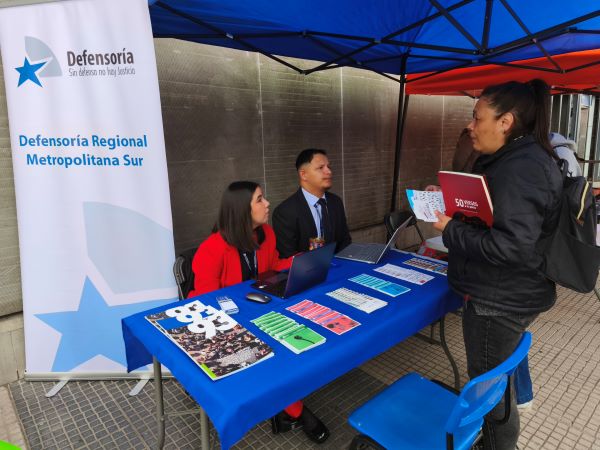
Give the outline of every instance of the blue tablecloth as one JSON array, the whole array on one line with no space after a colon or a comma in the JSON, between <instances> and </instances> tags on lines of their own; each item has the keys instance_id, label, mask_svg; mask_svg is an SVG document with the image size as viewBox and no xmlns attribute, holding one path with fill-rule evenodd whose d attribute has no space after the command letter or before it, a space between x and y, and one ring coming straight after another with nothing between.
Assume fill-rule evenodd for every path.
<instances>
[{"instance_id":1,"label":"blue tablecloth","mask_svg":"<svg viewBox=\"0 0 600 450\"><path fill-rule=\"evenodd\" d=\"M240 323L273 348L275 356L250 368L217 381L211 381L195 363L144 318L148 314L174 306L176 303L139 313L126 318L122 322L129 371L152 362L152 354L168 368L186 390L205 410L219 434L222 448L226 449L242 438L246 432L258 423L274 415L293 402L302 398L405 339L450 311L457 309L461 303L460 298L450 292L446 276L436 275L434 279L421 286L398 280L373 271L377 266L334 258L334 264L325 283L286 300L275 297L269 304L258 304L245 300L245 294L251 291L247 282L197 297L204 303L217 307L216 296L227 295L235 301L241 311L233 317ZM326 343L301 354L295 354L257 328L249 321L270 311L278 311L311 328L326 337ZM362 324L340 336L284 309L304 299L309 299L345 314ZM387 301L389 305L370 314L365 313L327 296L326 293L343 286ZM362 272L410 287L411 291L394 298L349 281L351 277ZM389 263L401 265L402 261L416 255L390 250L378 265Z\"/></svg>"}]
</instances>

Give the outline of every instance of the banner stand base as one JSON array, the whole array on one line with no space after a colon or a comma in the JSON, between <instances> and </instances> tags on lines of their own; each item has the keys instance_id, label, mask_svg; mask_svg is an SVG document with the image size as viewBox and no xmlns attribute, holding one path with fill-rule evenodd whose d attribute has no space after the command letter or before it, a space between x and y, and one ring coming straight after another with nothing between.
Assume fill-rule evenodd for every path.
<instances>
[{"instance_id":1,"label":"banner stand base","mask_svg":"<svg viewBox=\"0 0 600 450\"><path fill-rule=\"evenodd\" d=\"M53 381L57 382L68 381L100 381L123 380L134 380L147 381L154 378L152 372L114 373L101 372L95 373L79 373L75 374L68 372L53 372L41 373L25 373L24 378L25 381ZM164 371L162 377L172 378L170 371Z\"/></svg>"},{"instance_id":2,"label":"banner stand base","mask_svg":"<svg viewBox=\"0 0 600 450\"><path fill-rule=\"evenodd\" d=\"M135 396L141 392L142 390L148 382L150 377L146 377L141 379L140 380L133 389L129 392L128 396Z\"/></svg>"},{"instance_id":3,"label":"banner stand base","mask_svg":"<svg viewBox=\"0 0 600 450\"><path fill-rule=\"evenodd\" d=\"M63 380L53 386L45 395L45 397L50 398L57 394L68 382L70 380Z\"/></svg>"}]
</instances>

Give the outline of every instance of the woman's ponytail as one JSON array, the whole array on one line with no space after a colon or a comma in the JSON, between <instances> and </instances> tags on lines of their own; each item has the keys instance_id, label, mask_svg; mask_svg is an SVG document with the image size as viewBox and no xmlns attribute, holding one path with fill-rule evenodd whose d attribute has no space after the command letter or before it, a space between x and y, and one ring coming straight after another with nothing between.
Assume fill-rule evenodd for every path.
<instances>
[{"instance_id":1,"label":"woman's ponytail","mask_svg":"<svg viewBox=\"0 0 600 450\"><path fill-rule=\"evenodd\" d=\"M550 155L554 155L555 153L550 142L549 133L550 111L550 92L549 87L542 79L533 79L527 83L532 91L534 99L536 105L535 110L534 128L532 133L535 139Z\"/></svg>"}]
</instances>

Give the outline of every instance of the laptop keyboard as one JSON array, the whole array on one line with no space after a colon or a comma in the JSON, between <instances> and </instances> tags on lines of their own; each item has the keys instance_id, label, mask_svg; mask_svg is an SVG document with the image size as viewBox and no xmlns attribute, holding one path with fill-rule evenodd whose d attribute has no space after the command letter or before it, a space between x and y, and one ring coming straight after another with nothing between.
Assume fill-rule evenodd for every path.
<instances>
[{"instance_id":1,"label":"laptop keyboard","mask_svg":"<svg viewBox=\"0 0 600 450\"><path fill-rule=\"evenodd\" d=\"M284 298L283 297L287 284L287 282L283 282L275 285L272 285L269 290L273 295Z\"/></svg>"},{"instance_id":2,"label":"laptop keyboard","mask_svg":"<svg viewBox=\"0 0 600 450\"><path fill-rule=\"evenodd\" d=\"M366 245L356 244L352 244L341 252L340 251L340 255L346 256L350 256L355 259L359 259L372 261L376 261L381 253L382 249L381 246L365 244Z\"/></svg>"}]
</instances>

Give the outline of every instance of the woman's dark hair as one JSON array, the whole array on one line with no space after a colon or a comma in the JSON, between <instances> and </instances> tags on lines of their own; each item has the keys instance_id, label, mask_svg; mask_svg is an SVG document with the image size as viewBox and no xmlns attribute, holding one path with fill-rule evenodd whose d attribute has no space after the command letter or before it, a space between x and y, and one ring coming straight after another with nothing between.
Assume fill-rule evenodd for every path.
<instances>
[{"instance_id":1,"label":"woman's dark hair","mask_svg":"<svg viewBox=\"0 0 600 450\"><path fill-rule=\"evenodd\" d=\"M257 249L264 235L260 236L258 244L253 237L253 226L251 212L251 203L253 195L256 190L260 185L251 181L237 181L230 184L223 194L221 201L220 209L217 221L212 232L219 232L227 243L235 247L242 252L249 252Z\"/></svg>"},{"instance_id":2,"label":"woman's dark hair","mask_svg":"<svg viewBox=\"0 0 600 450\"><path fill-rule=\"evenodd\" d=\"M526 134L532 134L534 138L550 155L554 154L549 138L550 104L549 86L542 79L534 79L525 83L513 81L497 85L489 86L484 89L480 97L486 99L496 112L498 117L506 113L512 113L514 117L514 123L509 135L507 136L509 141Z\"/></svg>"}]
</instances>

